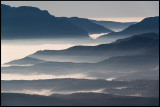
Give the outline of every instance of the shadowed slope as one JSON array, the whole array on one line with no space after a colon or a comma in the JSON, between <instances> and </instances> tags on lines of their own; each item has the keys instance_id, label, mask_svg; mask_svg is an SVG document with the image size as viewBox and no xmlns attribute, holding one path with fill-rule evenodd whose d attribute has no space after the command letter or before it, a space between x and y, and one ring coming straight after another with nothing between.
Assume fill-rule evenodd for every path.
<instances>
[{"instance_id":1,"label":"shadowed slope","mask_svg":"<svg viewBox=\"0 0 160 107\"><path fill-rule=\"evenodd\" d=\"M78 27L72 23L65 19L59 19L54 16L50 15L47 10L41 10L37 8L33 7L22 6L20 7L12 7L5 5L1 4L1 23L2 21L1 27L2 33L1 31L2 37L2 39L18 39L37 38L69 38L67 37L78 38L85 37L89 38L88 33L82 29Z\"/></svg>"},{"instance_id":2,"label":"shadowed slope","mask_svg":"<svg viewBox=\"0 0 160 107\"><path fill-rule=\"evenodd\" d=\"M106 35L104 35L98 38L98 39L102 39L113 38L111 37L116 38L114 37L118 38L122 38L134 35L140 34L153 32L155 33L159 33L159 16L155 17L150 17L146 18L140 22L129 26L129 27L119 32L116 32L110 33Z\"/></svg>"},{"instance_id":3,"label":"shadowed slope","mask_svg":"<svg viewBox=\"0 0 160 107\"><path fill-rule=\"evenodd\" d=\"M30 95L24 94L2 93L2 97L1 102L2 100L2 106L10 106L8 105L17 106L39 106L61 106L59 105L66 106L117 106L130 106L128 105L137 106L158 106L159 102L158 103L158 98L153 98L135 97L127 97L111 95L104 94L90 93L77 93L69 95L58 95L46 96Z\"/></svg>"}]
</instances>

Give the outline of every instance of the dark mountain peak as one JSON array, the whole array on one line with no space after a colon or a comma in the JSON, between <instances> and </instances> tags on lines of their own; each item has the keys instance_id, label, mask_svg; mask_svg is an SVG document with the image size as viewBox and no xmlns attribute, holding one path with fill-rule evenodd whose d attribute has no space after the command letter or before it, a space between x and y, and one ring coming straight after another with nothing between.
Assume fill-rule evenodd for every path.
<instances>
[{"instance_id":1,"label":"dark mountain peak","mask_svg":"<svg viewBox=\"0 0 160 107\"><path fill-rule=\"evenodd\" d=\"M156 17L148 17L142 20L140 23L150 23L155 21L155 22L159 21L159 16L154 16Z\"/></svg>"},{"instance_id":2,"label":"dark mountain peak","mask_svg":"<svg viewBox=\"0 0 160 107\"><path fill-rule=\"evenodd\" d=\"M1 8L11 8L11 6L3 4L1 4Z\"/></svg>"},{"instance_id":3,"label":"dark mountain peak","mask_svg":"<svg viewBox=\"0 0 160 107\"><path fill-rule=\"evenodd\" d=\"M70 17L70 19L80 19L79 17L73 16L75 17ZM82 19L84 19L84 18L80 18Z\"/></svg>"},{"instance_id":4,"label":"dark mountain peak","mask_svg":"<svg viewBox=\"0 0 160 107\"><path fill-rule=\"evenodd\" d=\"M131 25L127 28L119 32L115 32L107 34L108 35L104 35L100 37L98 37L102 39L106 37L107 38L117 37L120 38L128 37L133 35L137 35L145 33L152 33L150 32L155 33L159 33L159 16L155 16L157 17L149 17L142 20L141 22Z\"/></svg>"},{"instance_id":5,"label":"dark mountain peak","mask_svg":"<svg viewBox=\"0 0 160 107\"><path fill-rule=\"evenodd\" d=\"M39 8L31 6L22 6L18 7L11 7L17 9L21 9L21 11L25 11L24 10L26 11L31 10L37 11L41 11Z\"/></svg>"},{"instance_id":6,"label":"dark mountain peak","mask_svg":"<svg viewBox=\"0 0 160 107\"><path fill-rule=\"evenodd\" d=\"M6 5L1 5L2 7L1 6L2 11L0 12L4 12L2 15L2 17L8 15L10 15L10 17L14 15L15 16L19 17L23 16L28 17L26 18L33 17L31 18L37 17L38 20L38 17L42 17L49 16L47 17L51 16L47 10L40 10L39 8L30 6L23 6L17 7L13 7ZM9 12L7 15L6 11ZM5 9L10 9L8 11ZM54 17L52 14L52 19Z\"/></svg>"},{"instance_id":7,"label":"dark mountain peak","mask_svg":"<svg viewBox=\"0 0 160 107\"><path fill-rule=\"evenodd\" d=\"M22 12L28 11L32 12L35 11L39 11L39 12L43 11L48 12L45 10L40 10L39 8L31 6L26 6L14 7L8 6L10 5L1 4L1 8L4 9L8 9L6 8L11 9L17 10L18 9L20 11L24 11ZM29 10L34 10L32 11Z\"/></svg>"},{"instance_id":8,"label":"dark mountain peak","mask_svg":"<svg viewBox=\"0 0 160 107\"><path fill-rule=\"evenodd\" d=\"M16 7L12 7L4 5L2 5L1 10L1 23L2 21L1 27L2 33L1 31L2 37L2 39L15 39L24 38L22 39L31 38L85 38L83 37L90 39L87 32L76 25L65 19L60 19L48 13L48 11L44 10L40 10L39 8L26 6Z\"/></svg>"},{"instance_id":9,"label":"dark mountain peak","mask_svg":"<svg viewBox=\"0 0 160 107\"><path fill-rule=\"evenodd\" d=\"M127 29L132 30L153 30L151 29L156 30L157 30L158 27L159 29L159 23L158 25L159 21L159 16L155 16L157 17L148 17L142 20L141 22L134 24L129 27L125 30L124 31L128 30ZM141 29L138 29L139 28Z\"/></svg>"},{"instance_id":10,"label":"dark mountain peak","mask_svg":"<svg viewBox=\"0 0 160 107\"><path fill-rule=\"evenodd\" d=\"M62 17L56 17L52 15L46 10L40 10L39 8L35 7L26 6L16 7L11 7L6 5L2 5L1 10L1 19L2 25L1 23L2 29L1 35L2 33L2 39L19 39L24 38L22 39L28 38L84 38L91 39L88 34L112 32L111 30L104 27L100 25L96 24L85 18L71 17L72 18Z\"/></svg>"},{"instance_id":11,"label":"dark mountain peak","mask_svg":"<svg viewBox=\"0 0 160 107\"><path fill-rule=\"evenodd\" d=\"M40 10L40 9L36 7L24 6L20 6L22 7L17 7L18 10L19 8L19 12L25 12L26 14L26 11L28 15L29 13L35 15L41 15L41 18L43 16L41 14L45 15L44 16L46 15L47 16L52 16L52 18L55 18L55 16L50 14L47 10Z\"/></svg>"}]
</instances>

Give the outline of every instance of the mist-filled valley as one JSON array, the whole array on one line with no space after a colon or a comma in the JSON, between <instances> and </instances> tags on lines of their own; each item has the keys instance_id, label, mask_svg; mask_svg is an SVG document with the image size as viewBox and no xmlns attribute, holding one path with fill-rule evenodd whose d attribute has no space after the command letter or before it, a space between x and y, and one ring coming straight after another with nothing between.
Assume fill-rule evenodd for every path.
<instances>
[{"instance_id":1,"label":"mist-filled valley","mask_svg":"<svg viewBox=\"0 0 160 107\"><path fill-rule=\"evenodd\" d=\"M51 14L46 10L42 10L36 7L27 6L13 7L7 5L1 4L1 28L2 32L1 33L1 79L1 98L2 106L158 106L159 104L159 16L151 17L147 17L138 22L126 22L106 21L92 20L88 18L72 17L57 17Z\"/></svg>"}]
</instances>

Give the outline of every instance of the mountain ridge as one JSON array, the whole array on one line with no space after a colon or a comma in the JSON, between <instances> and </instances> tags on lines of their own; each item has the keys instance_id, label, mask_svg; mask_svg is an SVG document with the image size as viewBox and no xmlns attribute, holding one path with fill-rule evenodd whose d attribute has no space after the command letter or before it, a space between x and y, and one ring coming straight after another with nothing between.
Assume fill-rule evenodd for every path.
<instances>
[{"instance_id":1,"label":"mountain ridge","mask_svg":"<svg viewBox=\"0 0 160 107\"><path fill-rule=\"evenodd\" d=\"M102 21L94 20L90 20L93 22L97 24L101 25L114 31L117 32L122 30L133 24L138 23L136 22L123 22L109 21Z\"/></svg>"},{"instance_id":2,"label":"mountain ridge","mask_svg":"<svg viewBox=\"0 0 160 107\"><path fill-rule=\"evenodd\" d=\"M7 106L11 105L18 106L38 106L42 105L40 106L73 106L77 105L82 106L86 105L91 106L100 106L98 105L105 106L119 106L119 105L123 106L132 105L139 106L143 106L147 105L156 106L159 104L158 99L159 98L152 98L148 97L150 98L140 97L128 97L112 95L103 94L95 93L80 93L68 95L56 95L48 96L32 95L26 94L8 93L2 93L2 97L1 101L3 102L2 105L3 106ZM99 98L97 101L96 97L90 97L92 96L96 96ZM6 103L5 100L5 99L8 99ZM20 101L21 102L16 102L16 101ZM79 95L81 96L78 96ZM66 98L67 97L69 98Z\"/></svg>"},{"instance_id":3,"label":"mountain ridge","mask_svg":"<svg viewBox=\"0 0 160 107\"><path fill-rule=\"evenodd\" d=\"M88 33L70 22L66 20L62 19L60 20L58 19L54 16L49 14L48 11L44 10L43 11L37 8L33 7L24 6L20 7L9 7L11 6L1 4L1 19L2 25L1 23L2 29L1 27L2 33L1 31L2 37L2 39L9 39L26 38L52 38L54 37L59 38L64 37L62 38L71 37L84 37L89 38ZM44 36L45 34L45 37Z\"/></svg>"},{"instance_id":4,"label":"mountain ridge","mask_svg":"<svg viewBox=\"0 0 160 107\"><path fill-rule=\"evenodd\" d=\"M115 37L120 38L128 37L134 35L142 34L145 33L149 33L153 32L155 33L159 33L159 16L154 16L156 17L148 17L142 20L142 21L135 24L131 25L127 28L119 32L116 32L110 33L106 35L101 36L98 38L96 39L102 39Z\"/></svg>"},{"instance_id":5,"label":"mountain ridge","mask_svg":"<svg viewBox=\"0 0 160 107\"><path fill-rule=\"evenodd\" d=\"M87 52L91 51L90 55L94 54L99 52L99 53L110 49L113 50L121 50L121 48L118 49L118 48L118 47L122 47L122 46L127 49L127 46L129 50L130 49L132 49L129 46L132 46L134 50L135 46L134 47L132 43L134 42L137 46L137 48L139 48L145 46L146 43L147 45L148 43L149 42L146 42L151 40L155 41L159 41L158 34L154 33L145 33L147 34L137 35L130 37L124 39L118 40L115 42L113 42L109 44L102 44L95 46L76 46L68 48L68 49L56 51L57 50L50 50L38 51L35 53L33 54L42 54L43 52L46 53L50 51L51 52L54 54L58 52L61 52L57 54L66 54L64 53L72 54L70 53L74 52L78 54L79 51L81 53L79 54L86 53L87 55ZM131 45L126 45L124 44L125 42L129 44ZM123 43L120 43L123 42L124 46L123 45L119 45ZM114 45L117 49L115 49L113 47ZM148 36L154 36L150 38ZM156 45L154 46L157 46L154 42L152 43ZM144 45L143 46L139 45L142 44ZM143 44L143 43L145 42L145 44ZM142 39L145 38L144 40ZM144 41L145 39L146 41ZM122 41L120 42L118 41ZM154 37L156 38L153 38Z\"/></svg>"}]
</instances>

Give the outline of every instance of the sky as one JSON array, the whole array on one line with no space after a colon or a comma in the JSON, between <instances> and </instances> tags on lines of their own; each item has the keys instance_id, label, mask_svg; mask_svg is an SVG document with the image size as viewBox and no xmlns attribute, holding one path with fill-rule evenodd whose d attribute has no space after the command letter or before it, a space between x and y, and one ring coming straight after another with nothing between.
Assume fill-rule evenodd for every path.
<instances>
[{"instance_id":1,"label":"sky","mask_svg":"<svg viewBox=\"0 0 160 107\"><path fill-rule=\"evenodd\" d=\"M50 14L54 15L57 17L61 17L63 16L68 17L72 17L76 16L78 17L94 19L101 20L108 20L124 22L140 21L144 18L146 17L159 16L159 1L1 1L1 4L5 4L16 7L21 6L31 6L40 8L42 10L48 10Z\"/></svg>"}]
</instances>

